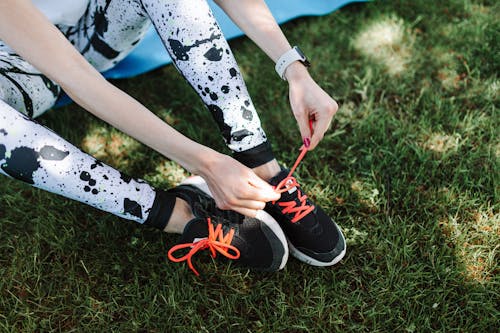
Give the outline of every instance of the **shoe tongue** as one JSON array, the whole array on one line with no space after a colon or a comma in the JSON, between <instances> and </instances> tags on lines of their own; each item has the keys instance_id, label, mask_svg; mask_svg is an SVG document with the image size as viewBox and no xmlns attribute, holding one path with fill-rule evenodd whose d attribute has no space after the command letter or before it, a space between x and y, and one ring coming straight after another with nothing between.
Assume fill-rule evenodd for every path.
<instances>
[{"instance_id":1,"label":"shoe tongue","mask_svg":"<svg viewBox=\"0 0 500 333\"><path fill-rule=\"evenodd\" d=\"M289 170L285 169L282 169L278 174L270 179L269 182L271 185L276 186L285 178L288 176Z\"/></svg>"},{"instance_id":2,"label":"shoe tongue","mask_svg":"<svg viewBox=\"0 0 500 333\"><path fill-rule=\"evenodd\" d=\"M284 179L288 176L289 172L289 170L283 169L275 176L269 180L269 183L274 186L276 186ZM286 191L281 194L281 199L278 201L287 201L294 200L297 196L295 192L297 189L297 187L292 187Z\"/></svg>"},{"instance_id":3,"label":"shoe tongue","mask_svg":"<svg viewBox=\"0 0 500 333\"><path fill-rule=\"evenodd\" d=\"M200 240L208 238L208 223L206 219L202 218L195 218L189 222L185 227L183 233L181 237L180 243L195 243ZM248 252L248 247L244 240L237 235L235 235L230 244L239 249L242 254Z\"/></svg>"},{"instance_id":4,"label":"shoe tongue","mask_svg":"<svg viewBox=\"0 0 500 333\"><path fill-rule=\"evenodd\" d=\"M202 218L195 218L189 222L185 227L183 233L181 237L181 243L191 243L195 241L200 239L207 238L208 236L207 220Z\"/></svg>"},{"instance_id":5,"label":"shoe tongue","mask_svg":"<svg viewBox=\"0 0 500 333\"><path fill-rule=\"evenodd\" d=\"M183 233L181 237L181 242L186 243L191 243L208 237L208 224L207 219L203 218L195 218L189 222L185 227ZM229 231L227 225L223 225L222 229L224 234L225 234ZM214 227L215 228L217 224L215 224Z\"/></svg>"}]
</instances>

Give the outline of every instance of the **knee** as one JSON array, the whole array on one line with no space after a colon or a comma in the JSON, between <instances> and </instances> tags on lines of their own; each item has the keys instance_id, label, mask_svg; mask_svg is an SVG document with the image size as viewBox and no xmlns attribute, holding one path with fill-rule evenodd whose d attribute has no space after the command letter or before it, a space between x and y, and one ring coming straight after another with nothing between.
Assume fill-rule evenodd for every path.
<instances>
[{"instance_id":1,"label":"knee","mask_svg":"<svg viewBox=\"0 0 500 333\"><path fill-rule=\"evenodd\" d=\"M1 83L1 80L0 82L0 101L4 101L5 103L5 94L3 86Z\"/></svg>"},{"instance_id":2,"label":"knee","mask_svg":"<svg viewBox=\"0 0 500 333\"><path fill-rule=\"evenodd\" d=\"M42 76L36 76L30 77L25 80L17 81L13 82L16 78L10 78L8 79L4 76L0 76L0 99L13 108L22 113L30 117L34 118L42 114L54 106L60 92L60 87L47 79L42 78Z\"/></svg>"}]
</instances>

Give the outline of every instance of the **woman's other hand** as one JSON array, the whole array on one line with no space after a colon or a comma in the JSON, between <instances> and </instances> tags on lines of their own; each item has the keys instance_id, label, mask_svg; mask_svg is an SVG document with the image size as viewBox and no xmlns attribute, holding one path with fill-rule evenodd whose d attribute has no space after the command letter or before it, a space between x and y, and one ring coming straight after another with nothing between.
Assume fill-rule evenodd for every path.
<instances>
[{"instance_id":1,"label":"woman's other hand","mask_svg":"<svg viewBox=\"0 0 500 333\"><path fill-rule=\"evenodd\" d=\"M329 127L333 117L338 110L338 106L335 100L330 97L310 76L306 68L300 62L293 62L286 70L285 75L289 85L289 97L292 110L297 121L304 144L310 149L314 149L321 140ZM312 130L309 123L312 119Z\"/></svg>"},{"instance_id":2,"label":"woman's other hand","mask_svg":"<svg viewBox=\"0 0 500 333\"><path fill-rule=\"evenodd\" d=\"M220 209L236 211L246 216L255 217L258 210L262 210L268 201L278 200L280 197L269 184L260 178L250 169L229 156L217 153L205 163L206 167L200 173L207 183L217 205Z\"/></svg>"}]
</instances>

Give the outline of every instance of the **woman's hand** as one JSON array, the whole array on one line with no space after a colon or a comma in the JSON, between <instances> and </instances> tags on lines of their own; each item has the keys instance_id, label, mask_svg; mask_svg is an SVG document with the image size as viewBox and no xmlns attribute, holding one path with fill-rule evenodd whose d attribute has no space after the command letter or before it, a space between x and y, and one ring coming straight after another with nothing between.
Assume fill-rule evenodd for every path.
<instances>
[{"instance_id":1,"label":"woman's hand","mask_svg":"<svg viewBox=\"0 0 500 333\"><path fill-rule=\"evenodd\" d=\"M314 82L303 65L297 61L286 68L285 75L289 83L291 107L299 125L300 132L305 145L309 142L309 149L314 149L321 139L328 128L332 118L338 108L337 103ZM214 0L245 33L251 39L275 62L286 52L292 48L268 8L264 0ZM313 119L312 128L312 134L309 128L309 119Z\"/></svg>"},{"instance_id":2,"label":"woman's hand","mask_svg":"<svg viewBox=\"0 0 500 333\"><path fill-rule=\"evenodd\" d=\"M253 171L229 156L222 154L217 154L207 162L206 161L204 170L200 170L200 174L206 181L217 205L220 209L233 210L250 217L255 217L258 210L262 210L268 201L278 200L280 196L269 184L257 176Z\"/></svg>"},{"instance_id":3,"label":"woman's hand","mask_svg":"<svg viewBox=\"0 0 500 333\"><path fill-rule=\"evenodd\" d=\"M285 74L286 78L289 83L289 97L292 110L297 121L302 138L305 146L311 150L314 149L321 140L328 129L332 119L338 109L338 105L309 75L306 68L300 62L294 62L286 70ZM310 125L310 120L312 120L312 131Z\"/></svg>"}]
</instances>

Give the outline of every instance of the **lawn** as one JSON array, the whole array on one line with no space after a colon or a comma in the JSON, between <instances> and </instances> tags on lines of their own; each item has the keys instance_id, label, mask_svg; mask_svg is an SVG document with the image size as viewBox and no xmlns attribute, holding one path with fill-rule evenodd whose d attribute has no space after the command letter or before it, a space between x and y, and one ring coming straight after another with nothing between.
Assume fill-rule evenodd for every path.
<instances>
[{"instance_id":1,"label":"lawn","mask_svg":"<svg viewBox=\"0 0 500 333\"><path fill-rule=\"evenodd\" d=\"M500 123L499 111L500 11L499 2L466 0L416 1L385 1L349 5L328 16L302 18L281 26L292 44L300 45L314 63L310 70L322 87L339 101L340 108L331 129L317 149L308 154L296 173L309 195L331 215L344 230L348 245L347 255L338 265L326 268L309 267L291 257L285 269L277 273L254 273L200 255L195 261L202 277L196 277L185 265L171 263L165 258L168 250L177 240L177 236L163 234L4 177L0 181L0 332L94 332L420 332L498 332L500 313L499 263L500 233L499 191ZM93 117L75 104L46 113L38 120L89 153L135 177L144 178L159 187L172 187L188 175L181 167ZM245 37L230 42L277 157L287 166L295 161L301 141L289 107L286 84L275 75L272 62ZM198 141L228 153L209 114L172 65L139 77L114 82L180 131Z\"/></svg>"}]
</instances>

